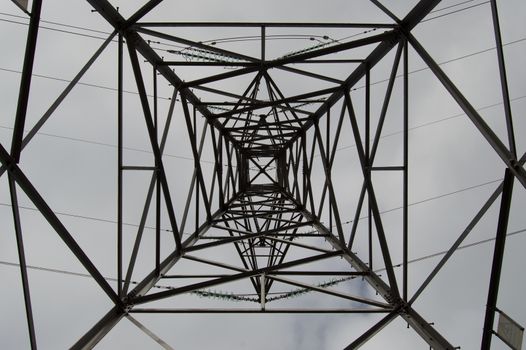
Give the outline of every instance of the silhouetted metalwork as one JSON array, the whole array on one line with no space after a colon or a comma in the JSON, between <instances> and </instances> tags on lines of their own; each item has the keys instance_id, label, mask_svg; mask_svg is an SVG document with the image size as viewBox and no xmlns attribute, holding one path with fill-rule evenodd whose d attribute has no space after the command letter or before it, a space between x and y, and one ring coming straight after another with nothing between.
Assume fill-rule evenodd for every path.
<instances>
[{"instance_id":1,"label":"silhouetted metalwork","mask_svg":"<svg viewBox=\"0 0 526 350\"><path fill-rule=\"evenodd\" d=\"M398 18L378 1L371 1L395 23L237 23L141 22L142 18L162 1L149 1L127 20L107 0L87 0L114 29L112 33L29 133L23 138L24 125L39 23L41 1L34 0L32 10L11 150L0 144L1 175L8 174L31 348L37 349L25 260L22 225L18 211L17 186L24 192L111 300L115 306L73 345L73 349L93 348L122 318L127 317L162 346L170 347L132 317L130 313L385 313L383 318L346 348L357 349L397 317L401 317L434 349L452 349L456 348L413 308L413 304L495 201L502 196L482 347L489 349L514 179L526 186L525 156L517 158L496 1L491 1L508 137L508 147L494 132L413 35L411 31L440 1L422 0L403 18ZM110 285L83 251L18 165L21 152L115 36L118 40L118 173L117 278L116 289ZM506 177L414 295L408 294L408 128L408 51L411 47L421 57L503 161ZM125 165L122 158L123 100L123 61L126 47L128 52L155 161L153 166ZM194 159L194 170L182 219L177 222L170 184L163 162L163 154L175 108L179 102L190 141L188 146ZM331 173L343 124L350 123L363 177L363 182L351 230L344 230ZM371 174L378 171L403 173L403 271L401 279L396 276ZM150 308L147 303L239 280L247 280L253 287L259 307L254 309ZM266 54L267 31L276 28L348 28L375 29L362 38L345 42L333 42L272 59ZM123 176L124 171L147 171L151 173L149 188L128 265L123 264L122 226ZM164 30L175 27L198 28L219 27L260 29L261 56L257 57L220 48L214 45L175 36ZM403 82L403 164L392 166L375 166L375 159L394 84L400 68ZM269 294L276 283L318 292L353 302L354 307L334 309L269 308ZM153 205L155 214L155 268L132 289L132 277L148 214ZM394 49L395 54L376 131L370 125L371 86L370 71ZM306 275L361 277L382 299L371 299L294 279ZM272 68L332 84L327 88L287 97L269 73ZM347 76L337 79L290 66L297 63L312 64L355 64L356 68ZM225 269L223 274L170 275L170 269L182 259ZM181 56L190 60L164 60L149 44L154 37L189 47ZM164 129L158 120L157 79L164 79L174 87ZM368 249L366 262L353 252L359 218L364 209L368 212ZM227 67L231 70L185 82L176 74L178 66ZM242 268L198 254L221 246L233 246L240 259ZM161 256L160 211L165 206L175 248L166 258ZM206 85L255 73L242 95ZM312 270L307 264L340 256L349 263L349 271ZM214 150L214 166L211 184L207 184L200 160L206 140ZM365 81L365 113L358 118L350 93L359 81ZM377 238L387 277L386 281L373 271L373 240ZM324 176L320 202L314 200L312 174L316 162L322 167ZM153 67L153 107L148 96L139 55ZM151 291L160 280L169 279L199 280L161 291ZM351 51L357 48L368 48L369 52L361 59L335 59L331 54ZM301 250L302 255L287 259L291 247ZM308 237L324 238L324 245L308 243ZM196 114L206 119L199 134ZM359 125L361 120L366 121L362 136ZM324 210L329 222L320 222ZM190 212L194 212L195 222L190 222ZM183 232L192 232L184 239Z\"/></svg>"}]
</instances>

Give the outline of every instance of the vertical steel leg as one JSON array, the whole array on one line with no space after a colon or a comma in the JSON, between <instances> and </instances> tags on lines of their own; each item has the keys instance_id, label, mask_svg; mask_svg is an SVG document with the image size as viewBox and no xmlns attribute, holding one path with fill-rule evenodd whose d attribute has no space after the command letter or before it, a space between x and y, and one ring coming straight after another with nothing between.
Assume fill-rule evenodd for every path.
<instances>
[{"instance_id":1,"label":"vertical steel leg","mask_svg":"<svg viewBox=\"0 0 526 350\"><path fill-rule=\"evenodd\" d=\"M40 17L42 4L42 0L33 0L30 20L24 58L21 81L18 98L18 102L17 107L11 147L11 155L17 163L19 162L22 145L25 122L32 76L34 59L36 48Z\"/></svg>"},{"instance_id":2,"label":"vertical steel leg","mask_svg":"<svg viewBox=\"0 0 526 350\"><path fill-rule=\"evenodd\" d=\"M15 181L10 174L8 177L10 191L12 208L15 231L19 258L20 268L24 297L29 336L31 348L33 350L37 349L37 347L33 317L28 278L22 232L16 187Z\"/></svg>"},{"instance_id":3,"label":"vertical steel leg","mask_svg":"<svg viewBox=\"0 0 526 350\"><path fill-rule=\"evenodd\" d=\"M486 310L481 347L482 350L488 350L490 349L493 326L500 281L501 270L504 253L507 229L512 196L514 177L510 170L506 168L503 186L503 190L501 198L501 203L497 229L495 245L491 273Z\"/></svg>"}]
</instances>

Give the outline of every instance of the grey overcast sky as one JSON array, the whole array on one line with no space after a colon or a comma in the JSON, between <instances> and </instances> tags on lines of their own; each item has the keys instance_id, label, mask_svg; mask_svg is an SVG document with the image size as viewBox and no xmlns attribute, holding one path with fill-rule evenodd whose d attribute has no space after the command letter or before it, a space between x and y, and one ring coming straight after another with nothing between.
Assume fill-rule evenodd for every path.
<instances>
[{"instance_id":1,"label":"grey overcast sky","mask_svg":"<svg viewBox=\"0 0 526 350\"><path fill-rule=\"evenodd\" d=\"M22 153L21 168L105 277L116 278L116 130L117 44L112 42ZM505 171L501 160L414 51L409 50L410 170L409 204L410 259L417 259L447 250L498 185ZM136 314L136 318L175 349L343 349L383 316L379 315L160 315ZM67 349L111 308L111 302L91 278L45 270L50 269L87 273L20 189L19 193L27 263L32 266L28 273L39 349ZM412 32L503 141L506 133L489 1L445 0ZM28 131L113 30L110 25L84 1L44 0L26 126ZM416 302L414 307L454 345L468 350L480 347L493 247L492 241L459 250ZM389 18L367 0L289 1L179 1L165 0L142 20L147 21L390 22ZM29 349L20 275L10 203L7 175L0 177L0 349ZM27 32L27 16L9 0L0 2L0 143L9 150ZM519 157L526 151L526 2L521 0L498 0ZM508 229L509 233L497 306L522 325L526 324L526 278L523 271L526 242L526 190L516 180ZM164 158L176 214L180 221L194 165L181 107L177 104ZM353 219L362 178L350 125L344 125L332 177L343 222ZM154 164L129 59L125 58L125 164L150 165ZM390 172L376 175L373 179L395 265L402 261L401 230L402 176ZM397 79L376 161L376 165L399 165L402 160L402 79ZM295 36L295 40L269 40L268 57L277 57L313 46L312 36L344 41L370 34L357 30L284 29L273 34ZM124 207L125 256L128 260L150 177L146 172L126 173ZM259 46L246 38L221 43L221 38L258 36L258 31L221 29L192 30L182 29L169 33L197 41L216 41L219 47L258 56ZM384 329L362 349L427 349L427 345L399 318ZM95 349L159 349L158 345L125 318L99 343ZM375 127L394 56L394 50L371 72L372 116ZM270 73L287 96L328 87L325 83L278 71ZM258 304L200 298L194 295L184 295L155 305L177 307L252 307ZM275 303L283 307L347 307L342 301L311 293ZM498 213L498 199L464 243L474 243L494 237ZM146 231L133 280L140 280L153 268L154 231ZM441 258L437 256L410 263L409 292L414 293ZM159 79L159 123L164 124L173 88ZM335 289L372 298L378 298L362 281L354 280L339 284ZM363 80L351 94L361 126L365 114ZM126 17L134 13L146 0L109 1ZM399 17L403 17L418 1L381 1ZM309 68L342 80L353 70L351 66ZM366 220L360 221L356 249L361 258L367 257ZM211 181L213 154L208 140L201 160L207 183ZM175 71L184 80L192 80L215 71L184 67ZM242 92L252 76L212 86ZM226 293L251 293L244 283L219 285L216 290ZM212 258L241 266L238 257L220 248ZM151 45L166 59L183 59L168 52L168 41ZM140 61L148 90L152 92L151 67ZM323 170L318 162L313 175L319 191L323 185ZM347 265L338 259L318 266L343 270ZM166 231L162 251L164 257L174 248ZM203 271L191 263L182 262L177 271ZM356 50L337 57L356 58L368 51ZM494 337L493 349L508 348ZM378 253L374 265L381 271L383 263ZM147 224L155 224L151 214ZM347 234L351 225L343 226Z\"/></svg>"}]
</instances>

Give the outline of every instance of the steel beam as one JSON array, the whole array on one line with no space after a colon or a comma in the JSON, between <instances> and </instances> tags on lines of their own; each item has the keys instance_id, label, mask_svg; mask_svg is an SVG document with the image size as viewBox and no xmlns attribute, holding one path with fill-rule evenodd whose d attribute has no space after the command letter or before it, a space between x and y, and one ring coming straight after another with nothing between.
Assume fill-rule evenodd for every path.
<instances>
[{"instance_id":1,"label":"steel beam","mask_svg":"<svg viewBox=\"0 0 526 350\"><path fill-rule=\"evenodd\" d=\"M503 189L503 184L500 184L485 203L479 211L475 216L470 222L462 233L457 239L441 260L414 294L408 304L413 304L416 300L429 284L461 244L492 205L500 195Z\"/></svg>"},{"instance_id":2,"label":"steel beam","mask_svg":"<svg viewBox=\"0 0 526 350\"><path fill-rule=\"evenodd\" d=\"M112 40L117 32L113 32L105 41L93 55L83 67L71 81L63 91L46 111L38 121L25 136L22 141L21 150L23 150L32 139L38 132L53 113L67 96L69 93L104 50ZM0 170L0 176L6 171L5 167L1 165Z\"/></svg>"},{"instance_id":3,"label":"steel beam","mask_svg":"<svg viewBox=\"0 0 526 350\"><path fill-rule=\"evenodd\" d=\"M495 35L496 49L497 54L500 78L501 88L507 128L508 140L510 151L517 158L517 153L513 123L509 92L505 63L502 40L501 36L499 18L497 4L497 0L491 0L490 2L491 6L493 25Z\"/></svg>"},{"instance_id":4,"label":"steel beam","mask_svg":"<svg viewBox=\"0 0 526 350\"><path fill-rule=\"evenodd\" d=\"M215 27L220 28L224 27L239 28L245 28L249 27L258 28L264 27L269 28L383 28L387 29L397 27L393 24L383 23L369 23L345 22L335 23L295 22L197 22L184 22L143 22L137 23L138 26L143 27L167 27L165 28L174 27L202 27L206 28Z\"/></svg>"},{"instance_id":5,"label":"steel beam","mask_svg":"<svg viewBox=\"0 0 526 350\"><path fill-rule=\"evenodd\" d=\"M491 346L491 341L493 330L493 326L499 289L500 279L504 254L509 216L512 198L514 177L510 170L506 168L503 184L500 209L497 228L496 238L493 257L486 309L481 346L481 350L489 350Z\"/></svg>"},{"instance_id":6,"label":"steel beam","mask_svg":"<svg viewBox=\"0 0 526 350\"><path fill-rule=\"evenodd\" d=\"M140 221L129 264L121 295L126 294L129 286L140 244L144 230L155 186L156 179L156 175L154 172L151 177ZM174 111L177 94L177 89L174 89L168 113L164 130L159 147L162 156L165 147Z\"/></svg>"},{"instance_id":7,"label":"steel beam","mask_svg":"<svg viewBox=\"0 0 526 350\"><path fill-rule=\"evenodd\" d=\"M16 185L15 181L10 174L8 178L10 192L14 226L16 238L22 284L28 330L31 349L36 350L37 346L33 316L29 284L27 270L25 253L19 209Z\"/></svg>"},{"instance_id":8,"label":"steel beam","mask_svg":"<svg viewBox=\"0 0 526 350\"><path fill-rule=\"evenodd\" d=\"M128 19L126 25L128 27L135 24L138 21L146 15L152 10L159 4L164 0L150 0L147 2Z\"/></svg>"},{"instance_id":9,"label":"steel beam","mask_svg":"<svg viewBox=\"0 0 526 350\"><path fill-rule=\"evenodd\" d=\"M409 33L405 33L412 46L422 59L427 65L466 114L482 135L492 147L498 155L523 186L526 188L526 171L518 162L515 155L511 152L506 147L491 128L488 125L476 110L463 95L418 41Z\"/></svg>"},{"instance_id":10,"label":"steel beam","mask_svg":"<svg viewBox=\"0 0 526 350\"><path fill-rule=\"evenodd\" d=\"M353 308L327 309L297 308L283 308L269 309L268 307L263 310L260 308L256 309L236 308L229 309L219 308L210 308L206 309L192 308L169 309L153 308L134 308L129 313L169 314L255 314L333 314L361 314L384 313L389 312L389 310L378 308L363 309Z\"/></svg>"},{"instance_id":11,"label":"steel beam","mask_svg":"<svg viewBox=\"0 0 526 350\"><path fill-rule=\"evenodd\" d=\"M146 91L135 48L130 42L130 40L127 36L128 41L127 45L136 83L138 88L143 112L152 149L155 159L157 170L159 172L161 184L169 219L174 236L175 239L176 249L181 250L181 241L175 215L174 209L162 160L162 155L160 151L160 148L157 142L156 131L153 124L153 120L149 106Z\"/></svg>"},{"instance_id":12,"label":"steel beam","mask_svg":"<svg viewBox=\"0 0 526 350\"><path fill-rule=\"evenodd\" d=\"M11 148L11 155L17 164L19 162L22 145L25 122L32 76L34 59L35 55L41 12L42 0L33 0L25 51L20 88L18 98Z\"/></svg>"},{"instance_id":13,"label":"steel beam","mask_svg":"<svg viewBox=\"0 0 526 350\"><path fill-rule=\"evenodd\" d=\"M123 254L123 242L122 235L123 227L122 223L123 211L123 173L122 169L123 165L123 37L121 33L118 34L118 52L117 67L118 83L117 92L117 293L119 297L123 297L123 270L122 266Z\"/></svg>"},{"instance_id":14,"label":"steel beam","mask_svg":"<svg viewBox=\"0 0 526 350\"><path fill-rule=\"evenodd\" d=\"M236 274L203 282L193 284L165 291L137 297L132 300L135 305L158 300L200 289L218 285L242 279L261 275L263 273L268 273L277 270L302 265L307 263L321 260L341 255L341 251L335 251L331 252L294 260L277 265L265 267Z\"/></svg>"},{"instance_id":15,"label":"steel beam","mask_svg":"<svg viewBox=\"0 0 526 350\"><path fill-rule=\"evenodd\" d=\"M331 235L329 230L314 216L306 210L301 211L307 220L312 220L316 229L322 234L326 236L329 243L336 249L343 251L343 258L357 271L366 273L364 279L396 310L398 315L404 319L422 338L426 342L434 349L439 350L453 350L455 347L451 344L427 322L410 306L401 299L376 273L372 272L369 268L359 257L344 246L341 245L338 239ZM298 203L290 194L286 194L293 202Z\"/></svg>"},{"instance_id":16,"label":"steel beam","mask_svg":"<svg viewBox=\"0 0 526 350\"><path fill-rule=\"evenodd\" d=\"M127 319L142 331L152 339L160 345L163 349L168 350L175 350L171 347L164 341L162 339L147 328L144 325L129 314L127 314L126 317Z\"/></svg>"},{"instance_id":17,"label":"steel beam","mask_svg":"<svg viewBox=\"0 0 526 350\"><path fill-rule=\"evenodd\" d=\"M352 130L363 173L371 209L375 224L378 238L390 285L393 292L398 298L399 294L397 282L393 267L387 242L377 202L372 183L367 175L365 155L359 130L353 108L351 102L350 95L346 93L345 97L350 119L352 126Z\"/></svg>"},{"instance_id":18,"label":"steel beam","mask_svg":"<svg viewBox=\"0 0 526 350\"><path fill-rule=\"evenodd\" d=\"M351 350L358 349L373 337L396 318L398 315L396 311L394 311L388 314L375 324L358 338L345 348L345 350Z\"/></svg>"},{"instance_id":19,"label":"steel beam","mask_svg":"<svg viewBox=\"0 0 526 350\"><path fill-rule=\"evenodd\" d=\"M403 46L404 49L403 54L403 198L402 202L403 210L403 220L402 229L403 235L402 239L403 243L403 291L402 297L407 303L408 297L408 266L409 234L408 203L409 181L409 137L408 133L409 127L409 69L408 46L408 42L404 41Z\"/></svg>"},{"instance_id":20,"label":"steel beam","mask_svg":"<svg viewBox=\"0 0 526 350\"><path fill-rule=\"evenodd\" d=\"M8 172L43 216L53 228L68 247L112 301L121 308L122 302L115 292L81 248L44 199L25 175L16 163L15 159L10 156L5 148L0 143L0 162L8 168Z\"/></svg>"},{"instance_id":21,"label":"steel beam","mask_svg":"<svg viewBox=\"0 0 526 350\"><path fill-rule=\"evenodd\" d=\"M86 333L70 348L74 350L85 350L92 349L126 314L130 309L129 305L126 309L118 307L114 307ZM160 280L162 276L170 270L177 262L181 258L180 251L174 251L160 263L159 269L154 269L131 291L127 295L124 299L128 304L132 298L144 295ZM204 224L186 240L182 243L183 247L190 247L203 235L210 229L210 224ZM219 210L214 213L213 217L217 217L223 214L223 210Z\"/></svg>"}]
</instances>

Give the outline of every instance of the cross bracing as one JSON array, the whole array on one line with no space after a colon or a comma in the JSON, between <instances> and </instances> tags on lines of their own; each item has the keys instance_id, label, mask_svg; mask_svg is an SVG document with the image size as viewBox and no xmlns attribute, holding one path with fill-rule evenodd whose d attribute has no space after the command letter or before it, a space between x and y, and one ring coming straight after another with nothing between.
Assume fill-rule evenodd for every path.
<instances>
[{"instance_id":1,"label":"cross bracing","mask_svg":"<svg viewBox=\"0 0 526 350\"><path fill-rule=\"evenodd\" d=\"M217 22L155 21L151 17L162 1L148 1L127 17L106 0L86 1L113 31L37 122L26 124L40 24L41 1L34 0L30 9L24 61L10 143L0 145L1 175L7 179L30 345L38 347L23 238L25 232L18 197L23 192L109 299L113 307L73 344L73 348L93 348L125 317L162 346L169 346L130 314L243 313L311 313L380 314L375 323L347 345L349 349L361 347L393 321L401 318L430 348L455 349L455 345L417 311L416 301L491 207L498 207L496 242L493 254L481 348L490 346L514 182L520 192L526 185L525 158L517 145L496 1L490 1L489 13L495 37L498 84L504 107L505 133L495 131L412 32L441 2L421 0L400 17L376 0L369 3L383 20L376 22ZM409 54L419 58L467 117L472 127L497 156L505 177L418 288L409 289L410 232L408 223L409 163ZM24 151L103 53L114 48L116 55L117 101L115 111L117 148L116 171L117 223L115 233L115 283L109 283L94 260L48 202L24 167ZM133 114L142 119L142 140L151 150L149 157L124 157L126 125L132 122L124 94L124 79L131 80L137 92ZM379 203L378 176L389 177L401 193L402 213L398 228L386 223ZM180 185L183 170L172 167L164 153L183 134L188 157L193 161L186 184ZM397 124L402 131L398 158L377 160L385 125ZM336 307L287 306L288 297L296 289L335 299ZM216 296L227 294L222 307L182 306L176 299L186 295ZM341 180L341 170L348 164L337 152L344 141L356 145L352 176ZM125 181L131 177L141 178L143 203L130 205L126 199L136 188ZM133 214L139 222L132 239L127 238L122 217ZM379 94L370 78L381 69L389 75L385 87ZM395 270L394 250L401 253L401 273ZM246 309L228 304L231 300L252 302ZM159 89L171 96L165 106L160 105ZM350 199L346 194L351 181L358 190ZM236 37L218 40L219 33L238 33ZM300 33L308 32L308 47ZM277 38L292 40L282 46ZM394 242L399 242L402 248L393 249ZM157 288L170 281L170 288ZM244 45L228 45L239 40Z\"/></svg>"}]
</instances>

